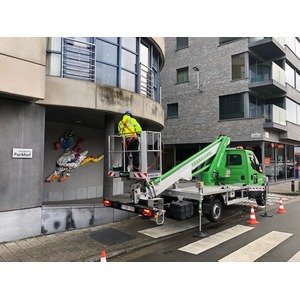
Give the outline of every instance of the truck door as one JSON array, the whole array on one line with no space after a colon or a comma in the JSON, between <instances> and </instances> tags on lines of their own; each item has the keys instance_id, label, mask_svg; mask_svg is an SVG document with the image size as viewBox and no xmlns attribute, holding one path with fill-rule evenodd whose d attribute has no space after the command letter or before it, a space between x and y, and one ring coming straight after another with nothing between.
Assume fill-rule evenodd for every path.
<instances>
[{"instance_id":1,"label":"truck door","mask_svg":"<svg viewBox=\"0 0 300 300\"><path fill-rule=\"evenodd\" d=\"M226 183L246 183L248 179L247 176L247 172L245 172L245 169L243 161L245 158L242 152L235 152L237 153L232 152L234 153L229 153L227 154L226 167L230 169L230 178L226 179Z\"/></svg>"},{"instance_id":2,"label":"truck door","mask_svg":"<svg viewBox=\"0 0 300 300\"><path fill-rule=\"evenodd\" d=\"M250 184L258 184L259 178L259 173L261 173L261 169L260 168L259 163L254 153L250 152L248 152L248 156L251 168L249 171L250 179Z\"/></svg>"}]
</instances>

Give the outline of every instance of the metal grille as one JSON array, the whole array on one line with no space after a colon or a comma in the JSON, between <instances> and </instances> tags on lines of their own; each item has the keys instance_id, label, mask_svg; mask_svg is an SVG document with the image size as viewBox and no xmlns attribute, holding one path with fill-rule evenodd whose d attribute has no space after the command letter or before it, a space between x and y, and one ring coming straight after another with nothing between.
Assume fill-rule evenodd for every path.
<instances>
[{"instance_id":1,"label":"metal grille","mask_svg":"<svg viewBox=\"0 0 300 300\"><path fill-rule=\"evenodd\" d=\"M68 38L63 38L62 65L62 76L64 77L78 79L82 80L95 81L95 45L90 43Z\"/></svg>"},{"instance_id":2,"label":"metal grille","mask_svg":"<svg viewBox=\"0 0 300 300\"><path fill-rule=\"evenodd\" d=\"M148 97L153 99L154 93L154 77L153 70L141 63L140 66L140 91L141 95L144 95Z\"/></svg>"}]
</instances>

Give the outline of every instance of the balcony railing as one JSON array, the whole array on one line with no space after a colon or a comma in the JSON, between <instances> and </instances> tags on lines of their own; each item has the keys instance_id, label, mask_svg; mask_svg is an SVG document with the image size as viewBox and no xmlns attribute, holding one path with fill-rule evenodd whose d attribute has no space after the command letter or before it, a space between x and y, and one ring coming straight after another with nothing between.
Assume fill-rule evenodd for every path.
<instances>
[{"instance_id":1,"label":"balcony railing","mask_svg":"<svg viewBox=\"0 0 300 300\"><path fill-rule=\"evenodd\" d=\"M275 105L271 104L267 105L266 104L264 110L265 114L265 122L268 123L274 123L279 124L283 126L286 126L286 110L279 107Z\"/></svg>"},{"instance_id":2,"label":"balcony railing","mask_svg":"<svg viewBox=\"0 0 300 300\"><path fill-rule=\"evenodd\" d=\"M66 78L70 78L95 82L96 80L96 67L95 69L96 61L95 54L96 48L95 44L82 41L71 38L62 38L62 51L61 76ZM140 76L139 83L138 92L142 95L155 100L155 96L158 97L155 93L154 76L154 71L150 68L140 62L139 71Z\"/></svg>"},{"instance_id":3,"label":"balcony railing","mask_svg":"<svg viewBox=\"0 0 300 300\"><path fill-rule=\"evenodd\" d=\"M72 78L91 81L95 81L95 45L90 43L72 39L65 38L63 39L62 56L62 73L63 77Z\"/></svg>"},{"instance_id":4,"label":"balcony railing","mask_svg":"<svg viewBox=\"0 0 300 300\"><path fill-rule=\"evenodd\" d=\"M154 77L153 70L141 63L140 64L140 91L141 95L144 95L150 98L153 98L154 92Z\"/></svg>"}]
</instances>

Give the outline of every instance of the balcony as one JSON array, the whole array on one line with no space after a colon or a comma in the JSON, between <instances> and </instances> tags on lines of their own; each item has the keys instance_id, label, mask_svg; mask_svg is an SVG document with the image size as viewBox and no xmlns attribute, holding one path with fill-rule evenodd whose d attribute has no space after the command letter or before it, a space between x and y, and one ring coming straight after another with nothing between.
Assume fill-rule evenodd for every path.
<instances>
[{"instance_id":1,"label":"balcony","mask_svg":"<svg viewBox=\"0 0 300 300\"><path fill-rule=\"evenodd\" d=\"M268 104L270 105L265 105L264 110L265 119L265 123L263 124L263 128L265 129L283 132L287 132L286 121L286 110L272 104Z\"/></svg>"},{"instance_id":2,"label":"balcony","mask_svg":"<svg viewBox=\"0 0 300 300\"><path fill-rule=\"evenodd\" d=\"M283 37L250 37L249 40L248 47L251 52L261 59L265 61L281 58L285 55L285 41Z\"/></svg>"},{"instance_id":3,"label":"balcony","mask_svg":"<svg viewBox=\"0 0 300 300\"><path fill-rule=\"evenodd\" d=\"M261 97L268 98L278 96L283 96L286 92L285 81L286 83L285 71L272 61L267 63L259 64L250 66L249 70L250 74L249 73L250 81L249 88L254 92Z\"/></svg>"}]
</instances>

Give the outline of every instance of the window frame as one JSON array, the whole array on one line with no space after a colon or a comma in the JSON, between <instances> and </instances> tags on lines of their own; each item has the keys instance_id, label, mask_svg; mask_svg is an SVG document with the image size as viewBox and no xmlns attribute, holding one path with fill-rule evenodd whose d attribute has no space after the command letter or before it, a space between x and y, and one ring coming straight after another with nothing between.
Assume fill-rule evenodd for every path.
<instances>
[{"instance_id":1,"label":"window frame","mask_svg":"<svg viewBox=\"0 0 300 300\"><path fill-rule=\"evenodd\" d=\"M189 82L189 67L182 67L184 68L180 68L176 69L176 84L186 83ZM180 72L185 72L182 80L179 80L180 76ZM186 80L185 78L186 76Z\"/></svg>"},{"instance_id":2,"label":"window frame","mask_svg":"<svg viewBox=\"0 0 300 300\"><path fill-rule=\"evenodd\" d=\"M243 119L247 118L247 106L246 100L247 96L245 92L241 92L243 93L238 93L234 94L219 96L219 120L222 121L230 120ZM240 108L240 112L235 117L222 117L221 119L222 114L224 116L224 113L225 112L221 113L222 105L221 107L221 102L227 101L226 100L231 102L226 105L231 109L228 109L231 113L238 102L242 103L241 104L238 108ZM237 99L238 96L242 97L244 99ZM235 103L231 103L235 101L237 101ZM229 115L227 114L229 113L225 114L225 115Z\"/></svg>"},{"instance_id":3,"label":"window frame","mask_svg":"<svg viewBox=\"0 0 300 300\"><path fill-rule=\"evenodd\" d=\"M184 49L189 47L189 38L187 37L176 37L176 51Z\"/></svg>"},{"instance_id":4,"label":"window frame","mask_svg":"<svg viewBox=\"0 0 300 300\"><path fill-rule=\"evenodd\" d=\"M238 80L248 78L248 56L246 52L237 54L231 56L231 80ZM238 60L240 58L238 57L243 57L243 64L234 64L234 60ZM236 77L234 77L234 74L238 74L236 73L240 74ZM242 72L241 69L243 66L244 70Z\"/></svg>"},{"instance_id":5,"label":"window frame","mask_svg":"<svg viewBox=\"0 0 300 300\"><path fill-rule=\"evenodd\" d=\"M167 104L167 112L166 117L167 119L178 118L179 116L179 107L177 102L175 103L171 103ZM173 106L174 110L177 113L171 114L170 115L170 111Z\"/></svg>"}]
</instances>

